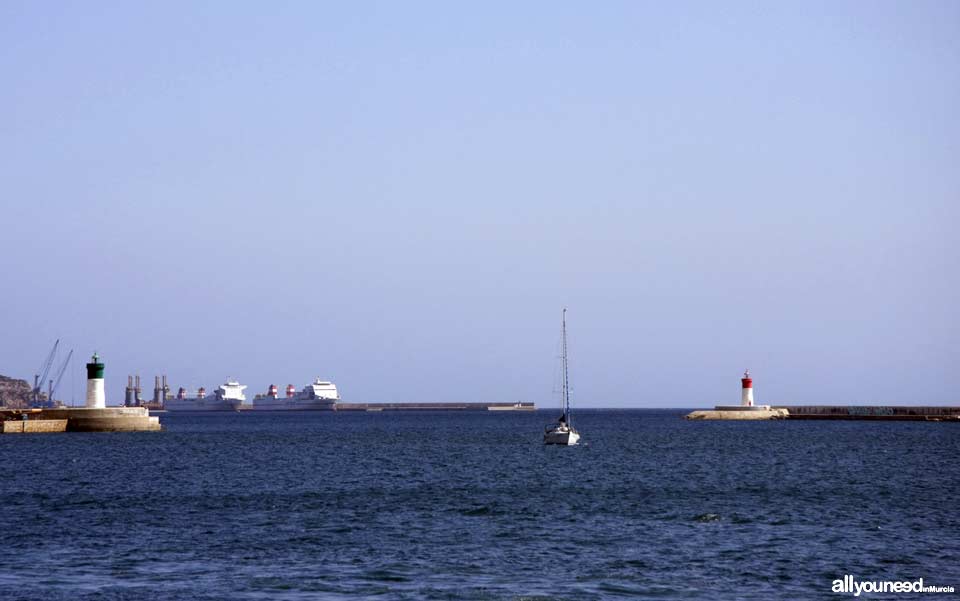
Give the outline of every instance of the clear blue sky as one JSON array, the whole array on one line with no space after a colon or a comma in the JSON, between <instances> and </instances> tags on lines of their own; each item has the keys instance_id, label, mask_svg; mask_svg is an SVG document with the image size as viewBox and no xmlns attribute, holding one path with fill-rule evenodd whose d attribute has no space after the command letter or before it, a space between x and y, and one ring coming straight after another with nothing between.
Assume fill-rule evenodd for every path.
<instances>
[{"instance_id":1,"label":"clear blue sky","mask_svg":"<svg viewBox=\"0 0 960 601\"><path fill-rule=\"evenodd\" d=\"M960 403L960 242L960 2L341 2L0 2L0 321L0 373L30 379L56 337L85 358L96 348L107 363L108 402L120 402L127 373L169 374L171 385L214 387L231 375L257 391L327 376L353 401L552 401L561 306L568 306L574 403L584 407L700 406L739 400L739 373L750 366L759 402ZM73 386L82 400L83 376L78 368Z\"/></svg>"}]
</instances>

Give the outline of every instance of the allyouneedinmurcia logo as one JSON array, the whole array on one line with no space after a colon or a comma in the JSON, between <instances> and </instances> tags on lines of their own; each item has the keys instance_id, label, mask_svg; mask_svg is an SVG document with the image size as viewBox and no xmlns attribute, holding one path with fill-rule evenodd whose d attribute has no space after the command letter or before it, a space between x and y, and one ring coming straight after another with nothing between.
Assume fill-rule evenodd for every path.
<instances>
[{"instance_id":1,"label":"allyouneedinmurcia logo","mask_svg":"<svg viewBox=\"0 0 960 601\"><path fill-rule=\"evenodd\" d=\"M845 575L843 579L833 580L832 585L832 593L848 593L858 597L863 593L953 593L955 589L951 586L925 586L922 578L915 581L858 581L853 575Z\"/></svg>"}]
</instances>

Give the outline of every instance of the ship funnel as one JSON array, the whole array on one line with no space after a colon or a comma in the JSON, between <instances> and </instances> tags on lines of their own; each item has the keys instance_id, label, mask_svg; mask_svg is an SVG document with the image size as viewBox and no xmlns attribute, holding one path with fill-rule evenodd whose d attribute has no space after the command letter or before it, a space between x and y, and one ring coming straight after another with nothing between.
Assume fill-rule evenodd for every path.
<instances>
[{"instance_id":1,"label":"ship funnel","mask_svg":"<svg viewBox=\"0 0 960 601\"><path fill-rule=\"evenodd\" d=\"M295 396L296 390L296 389L293 384L289 384L286 389L286 396L289 398Z\"/></svg>"}]
</instances>

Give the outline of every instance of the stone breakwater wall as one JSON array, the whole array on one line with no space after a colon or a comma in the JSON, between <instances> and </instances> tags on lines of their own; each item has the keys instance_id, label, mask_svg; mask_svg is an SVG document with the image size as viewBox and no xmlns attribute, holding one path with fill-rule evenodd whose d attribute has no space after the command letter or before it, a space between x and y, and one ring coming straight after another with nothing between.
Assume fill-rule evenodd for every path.
<instances>
[{"instance_id":1,"label":"stone breakwater wall","mask_svg":"<svg viewBox=\"0 0 960 601\"><path fill-rule=\"evenodd\" d=\"M850 405L846 406L826 405L778 405L773 408L781 408L788 411L791 419L802 419L811 420L820 419L843 420L909 421L960 421L960 406L905 406L883 405Z\"/></svg>"},{"instance_id":2,"label":"stone breakwater wall","mask_svg":"<svg viewBox=\"0 0 960 601\"><path fill-rule=\"evenodd\" d=\"M686 415L684 419L691 420L734 420L745 421L787 419L790 414L784 409L772 408L769 410L754 410L746 411L724 410L702 410L694 411Z\"/></svg>"},{"instance_id":3,"label":"stone breakwater wall","mask_svg":"<svg viewBox=\"0 0 960 601\"><path fill-rule=\"evenodd\" d=\"M66 432L68 419L46 419L24 420L20 420L7 420L2 422L2 433L43 433Z\"/></svg>"},{"instance_id":4,"label":"stone breakwater wall","mask_svg":"<svg viewBox=\"0 0 960 601\"><path fill-rule=\"evenodd\" d=\"M143 407L109 407L96 409L80 408L68 408L21 410L0 410L0 419L3 423L3 432L85 432L160 431L162 427L158 417L149 415L149 411ZM57 430L55 424L43 425L42 422L65 422L65 428Z\"/></svg>"},{"instance_id":5,"label":"stone breakwater wall","mask_svg":"<svg viewBox=\"0 0 960 601\"><path fill-rule=\"evenodd\" d=\"M772 407L768 410L696 410L684 417L689 420L761 420L778 419L801 420L852 420L960 422L960 406L866 406L860 405L842 406L820 405L781 405Z\"/></svg>"},{"instance_id":6,"label":"stone breakwater wall","mask_svg":"<svg viewBox=\"0 0 960 601\"><path fill-rule=\"evenodd\" d=\"M514 403L504 402L461 402L395 403L338 403L336 405L336 411L506 411L510 410L519 411L533 411L537 408L533 402Z\"/></svg>"}]
</instances>

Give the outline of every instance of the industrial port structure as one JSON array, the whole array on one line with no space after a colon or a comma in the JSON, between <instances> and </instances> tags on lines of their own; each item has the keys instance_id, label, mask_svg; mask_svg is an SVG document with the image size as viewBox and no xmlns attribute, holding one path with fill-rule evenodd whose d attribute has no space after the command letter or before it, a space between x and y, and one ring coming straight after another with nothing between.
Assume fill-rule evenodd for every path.
<instances>
[{"instance_id":1,"label":"industrial port structure","mask_svg":"<svg viewBox=\"0 0 960 601\"><path fill-rule=\"evenodd\" d=\"M155 376L155 383L152 397L150 401L145 401L142 395L141 379L140 375L128 375L128 379L124 397L124 406L129 407L147 407L148 409L159 410L163 409L164 401L169 398L170 390L167 381L167 375ZM198 391L203 395L204 389L202 388ZM184 392L181 387L181 394Z\"/></svg>"},{"instance_id":2,"label":"industrial port structure","mask_svg":"<svg viewBox=\"0 0 960 601\"><path fill-rule=\"evenodd\" d=\"M85 407L52 407L21 409L0 409L0 433L102 432L111 431L158 431L162 429L158 416L150 416L147 407L106 407L104 371L105 367L98 354L94 353L90 362L86 364L87 378ZM52 363L52 352L48 362Z\"/></svg>"},{"instance_id":3,"label":"industrial port structure","mask_svg":"<svg viewBox=\"0 0 960 601\"><path fill-rule=\"evenodd\" d=\"M0 432L129 431L162 430L158 417L149 415L150 410L164 410L167 401L188 399L186 389L181 387L175 397L171 396L166 374L155 376L152 399L148 402L143 399L140 375L128 376L123 407L106 407L104 373L105 367L96 352L87 366L87 387L84 407L67 407L53 399L73 354L69 352L53 378L47 379L53 368L60 341L58 338L34 379L30 408L0 408ZM796 405L788 404L758 405L754 403L753 380L747 370L741 379L741 403L737 405L719 405L711 410L696 410L684 416L690 420L850 420L897 421L960 422L960 406L834 405ZM359 412L404 411L535 411L537 406L531 402L343 403L336 394L322 408L313 410ZM277 386L269 385L267 394L258 394L254 399L279 397ZM256 408L244 402L234 409L241 411ZM292 384L287 387L287 397L297 394ZM196 392L198 398L203 399L206 392L202 386ZM44 381L49 384L45 395L41 390ZM314 384L332 384L318 381Z\"/></svg>"},{"instance_id":4,"label":"industrial port structure","mask_svg":"<svg viewBox=\"0 0 960 601\"><path fill-rule=\"evenodd\" d=\"M491 411L535 411L537 406L532 402L420 402L344 403L337 399L322 409L311 409L316 410L360 412L365 411ZM167 375L155 375L152 397L149 401L145 400L142 393L141 379L140 375L128 375L124 398L124 407L145 407L150 410L157 411L165 410L168 401L192 398L201 399L206 396L206 388L200 386L193 394L183 387L179 387L176 395L172 395ZM254 409L258 399L280 397L278 386L271 384L265 393L256 395L252 404L244 402L235 409L240 412ZM285 387L285 395L289 398L298 393L296 387L291 384Z\"/></svg>"},{"instance_id":5,"label":"industrial port structure","mask_svg":"<svg viewBox=\"0 0 960 601\"><path fill-rule=\"evenodd\" d=\"M73 356L73 350L70 350L53 378L47 379L53 367L61 339L57 339L48 355L35 375L30 403L32 408L53 407L58 406L55 395ZM45 383L48 387L45 395L42 389Z\"/></svg>"}]
</instances>

